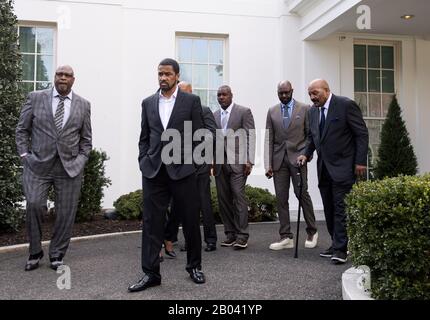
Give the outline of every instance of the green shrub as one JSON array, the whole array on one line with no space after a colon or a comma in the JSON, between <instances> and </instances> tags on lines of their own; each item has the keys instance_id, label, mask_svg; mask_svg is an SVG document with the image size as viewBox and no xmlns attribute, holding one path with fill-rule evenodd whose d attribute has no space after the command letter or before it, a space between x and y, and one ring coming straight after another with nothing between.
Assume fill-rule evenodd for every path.
<instances>
[{"instance_id":1,"label":"green shrub","mask_svg":"<svg viewBox=\"0 0 430 320\"><path fill-rule=\"evenodd\" d=\"M23 198L21 183L21 166L19 157L17 154L15 142L15 129L18 122L21 107L23 100L23 95L19 85L22 73L21 68L21 57L18 50L17 19L13 12L12 1L6 0L0 0L0 230L12 229L17 230L23 221L24 217L24 212L21 205Z\"/></svg>"},{"instance_id":2,"label":"green shrub","mask_svg":"<svg viewBox=\"0 0 430 320\"><path fill-rule=\"evenodd\" d=\"M246 195L249 200L249 222L273 221L276 220L276 201L275 196L265 189L257 188L247 185L245 188ZM142 190L137 190L135 191L120 197L114 202L114 206L118 213L121 219L136 219L140 216L143 209L142 196ZM211 203L216 223L222 223L219 213L219 207L216 188L212 186L211 191Z\"/></svg>"},{"instance_id":3,"label":"green shrub","mask_svg":"<svg viewBox=\"0 0 430 320\"><path fill-rule=\"evenodd\" d=\"M77 212L75 220L79 222L90 221L93 219L96 214L100 213L101 209L101 204L104 193L102 189L111 185L111 180L105 176L105 162L109 159L104 151L99 151L92 149L89 155L89 158L84 169L83 180ZM49 199L54 202L54 207L55 205L55 195L52 187L49 194ZM55 214L55 207L50 212L51 214Z\"/></svg>"},{"instance_id":4,"label":"green shrub","mask_svg":"<svg viewBox=\"0 0 430 320\"><path fill-rule=\"evenodd\" d=\"M120 219L136 219L140 218L143 207L142 190L136 190L136 191L120 196L113 204L115 208Z\"/></svg>"},{"instance_id":5,"label":"green shrub","mask_svg":"<svg viewBox=\"0 0 430 320\"><path fill-rule=\"evenodd\" d=\"M354 186L352 191L346 198L348 217L348 224L349 248L354 266L367 265L371 271L371 286L372 296L377 299L430 299L430 175L428 174L422 177L414 176L402 176L382 180L362 182Z\"/></svg>"},{"instance_id":6,"label":"green shrub","mask_svg":"<svg viewBox=\"0 0 430 320\"><path fill-rule=\"evenodd\" d=\"M246 185L245 188L245 194L248 200L249 205L248 218L249 223L250 222L275 221L277 219L276 214L276 200L275 196L266 189L259 188ZM213 212L217 223L222 223L219 213L219 207L216 189L216 187L211 187L211 200Z\"/></svg>"},{"instance_id":7,"label":"green shrub","mask_svg":"<svg viewBox=\"0 0 430 320\"><path fill-rule=\"evenodd\" d=\"M76 221L89 221L93 219L94 215L101 211L101 204L104 194L103 189L111 184L111 180L105 176L105 162L109 159L107 155L104 151L99 151L92 149L89 155L89 158L84 170L82 189L76 217Z\"/></svg>"}]
</instances>

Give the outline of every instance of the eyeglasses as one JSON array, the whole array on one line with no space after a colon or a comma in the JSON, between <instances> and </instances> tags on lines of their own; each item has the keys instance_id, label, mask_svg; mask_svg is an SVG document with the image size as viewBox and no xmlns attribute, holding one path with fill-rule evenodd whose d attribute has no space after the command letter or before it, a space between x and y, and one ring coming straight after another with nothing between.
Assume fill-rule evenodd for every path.
<instances>
[{"instance_id":1,"label":"eyeglasses","mask_svg":"<svg viewBox=\"0 0 430 320\"><path fill-rule=\"evenodd\" d=\"M70 78L74 76L73 73L60 72L56 72L56 76L61 78L62 77Z\"/></svg>"}]
</instances>

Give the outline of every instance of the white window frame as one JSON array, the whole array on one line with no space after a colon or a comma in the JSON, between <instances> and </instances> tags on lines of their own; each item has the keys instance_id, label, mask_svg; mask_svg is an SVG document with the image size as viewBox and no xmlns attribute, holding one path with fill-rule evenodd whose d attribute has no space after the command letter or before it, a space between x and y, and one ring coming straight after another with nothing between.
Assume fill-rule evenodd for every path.
<instances>
[{"instance_id":1,"label":"white window frame","mask_svg":"<svg viewBox=\"0 0 430 320\"><path fill-rule=\"evenodd\" d=\"M195 63L192 61L179 61L179 39L187 39L210 40L218 40L223 42L223 79L222 84L228 84L229 75L228 68L228 54L227 56L228 48L228 34L220 34L198 33L180 32L176 32L175 37L175 55L179 63L187 63L193 65L203 65L207 66L216 65L220 65L207 62L208 63ZM206 90L208 94L208 105L209 103L209 91L213 91L219 88L211 88L207 87L205 88L199 87L195 87L193 84L193 90ZM208 82L209 84L209 78L210 76L208 72ZM202 101L202 105L207 103ZM214 111L214 108L211 109Z\"/></svg>"},{"instance_id":2,"label":"white window frame","mask_svg":"<svg viewBox=\"0 0 430 320\"><path fill-rule=\"evenodd\" d=\"M23 21L19 21L17 31L19 37L19 30L21 27L40 28L51 28L53 31L53 49L52 53L53 59L53 71L55 71L57 64L57 23L43 22ZM43 55L36 52L22 52L20 48L20 54L26 53L34 55L35 62L34 66L35 66L34 70L33 79L32 81L26 80L22 80L23 83L33 83L33 90L37 90L37 83L43 83L47 81L36 81L37 75L37 55ZM55 84L53 79L50 83L51 83L51 87ZM36 34L35 44L37 44L37 36ZM50 75L53 77L55 75Z\"/></svg>"}]
</instances>

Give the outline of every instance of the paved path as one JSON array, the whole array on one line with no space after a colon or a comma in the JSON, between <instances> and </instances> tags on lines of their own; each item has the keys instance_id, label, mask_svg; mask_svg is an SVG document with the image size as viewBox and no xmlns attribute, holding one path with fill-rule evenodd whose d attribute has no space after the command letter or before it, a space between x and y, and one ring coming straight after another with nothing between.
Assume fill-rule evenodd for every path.
<instances>
[{"instance_id":1,"label":"paved path","mask_svg":"<svg viewBox=\"0 0 430 320\"><path fill-rule=\"evenodd\" d=\"M213 299L234 300L260 299L265 300L300 299L342 299L341 275L351 264L332 265L329 259L319 257L318 252L329 247L329 239L324 222L318 222L320 238L318 247L314 249L304 249L305 231L303 222L300 236L299 259L293 259L293 249L284 250L275 252L268 249L269 244L278 237L278 223L251 224L249 246L246 250L236 251L231 248L218 247L216 251L208 253L203 252L203 269L208 281L202 285L197 285L192 282L185 270L185 253L175 246L178 256L176 260L166 259L161 265L162 285L142 292L131 294L127 292L127 286L137 280L140 274L140 233L72 242L65 260L71 271L71 289L58 290L57 281L61 275L50 269L48 259L44 258L39 269L29 272L23 270L27 255L26 249L0 253L0 299L110 299L179 300L188 299L209 300ZM224 239L222 226L217 226L219 239ZM180 234L180 243L184 242ZM293 231L297 227L293 223Z\"/></svg>"}]
</instances>

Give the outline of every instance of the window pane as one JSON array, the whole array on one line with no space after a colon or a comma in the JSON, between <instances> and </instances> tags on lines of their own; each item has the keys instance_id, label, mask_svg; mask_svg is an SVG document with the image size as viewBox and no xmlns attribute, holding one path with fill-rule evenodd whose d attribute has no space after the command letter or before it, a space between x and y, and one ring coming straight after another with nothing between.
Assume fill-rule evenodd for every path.
<instances>
[{"instance_id":1,"label":"window pane","mask_svg":"<svg viewBox=\"0 0 430 320\"><path fill-rule=\"evenodd\" d=\"M381 117L381 95L379 94L369 94L369 116L372 117Z\"/></svg>"},{"instance_id":2,"label":"window pane","mask_svg":"<svg viewBox=\"0 0 430 320\"><path fill-rule=\"evenodd\" d=\"M37 56L37 68L36 81L52 81L53 67L53 57L51 56L39 56L41 55Z\"/></svg>"},{"instance_id":3,"label":"window pane","mask_svg":"<svg viewBox=\"0 0 430 320\"><path fill-rule=\"evenodd\" d=\"M19 30L19 37L20 51L23 52L30 53L34 53L35 51L35 33L34 28L28 27L20 27Z\"/></svg>"},{"instance_id":4,"label":"window pane","mask_svg":"<svg viewBox=\"0 0 430 320\"><path fill-rule=\"evenodd\" d=\"M383 46L382 49L382 68L393 69L394 69L394 48L392 47Z\"/></svg>"},{"instance_id":5,"label":"window pane","mask_svg":"<svg viewBox=\"0 0 430 320\"><path fill-rule=\"evenodd\" d=\"M190 39L185 39L179 38L178 43L178 60L182 62L191 62L192 60L192 40Z\"/></svg>"},{"instance_id":6,"label":"window pane","mask_svg":"<svg viewBox=\"0 0 430 320\"><path fill-rule=\"evenodd\" d=\"M54 35L53 33L53 29L49 28L38 28L36 29L37 37L37 51L38 53L49 54L53 54L53 39Z\"/></svg>"},{"instance_id":7,"label":"window pane","mask_svg":"<svg viewBox=\"0 0 430 320\"><path fill-rule=\"evenodd\" d=\"M354 69L354 91L357 92L367 92L366 74L366 70L364 69Z\"/></svg>"},{"instance_id":8,"label":"window pane","mask_svg":"<svg viewBox=\"0 0 430 320\"><path fill-rule=\"evenodd\" d=\"M214 65L210 66L209 67L209 88L214 89L218 89L223 83L223 67L222 65L212 66Z\"/></svg>"},{"instance_id":9,"label":"window pane","mask_svg":"<svg viewBox=\"0 0 430 320\"><path fill-rule=\"evenodd\" d=\"M372 150L373 155L372 156L372 160L375 161L377 157L377 152L380 142L380 133L382 125L384 120L377 120L371 119L373 120L366 120L367 128L368 126L369 136L369 143Z\"/></svg>"},{"instance_id":10,"label":"window pane","mask_svg":"<svg viewBox=\"0 0 430 320\"><path fill-rule=\"evenodd\" d=\"M23 80L27 80L34 81L34 70L35 68L34 63L35 55L24 54L23 56L22 54L22 62L23 76Z\"/></svg>"},{"instance_id":11,"label":"window pane","mask_svg":"<svg viewBox=\"0 0 430 320\"><path fill-rule=\"evenodd\" d=\"M193 62L206 63L208 62L208 40L195 39L193 42Z\"/></svg>"},{"instance_id":12,"label":"window pane","mask_svg":"<svg viewBox=\"0 0 430 320\"><path fill-rule=\"evenodd\" d=\"M217 90L210 90L209 93L209 107L211 108L212 112L216 111L219 107L219 105L217 99Z\"/></svg>"},{"instance_id":13,"label":"window pane","mask_svg":"<svg viewBox=\"0 0 430 320\"><path fill-rule=\"evenodd\" d=\"M382 97L382 101L383 117L386 117L388 110L389 106L391 103L394 95L392 94L383 94Z\"/></svg>"},{"instance_id":14,"label":"window pane","mask_svg":"<svg viewBox=\"0 0 430 320\"><path fill-rule=\"evenodd\" d=\"M206 65L194 65L193 68L193 86L197 88L207 88L208 86L208 66Z\"/></svg>"},{"instance_id":15,"label":"window pane","mask_svg":"<svg viewBox=\"0 0 430 320\"><path fill-rule=\"evenodd\" d=\"M37 82L36 85L36 90L39 90L46 89L50 88L52 84L49 82Z\"/></svg>"},{"instance_id":16,"label":"window pane","mask_svg":"<svg viewBox=\"0 0 430 320\"><path fill-rule=\"evenodd\" d=\"M380 86L380 71L378 70L368 70L368 91L371 92L379 92L381 91Z\"/></svg>"},{"instance_id":17,"label":"window pane","mask_svg":"<svg viewBox=\"0 0 430 320\"><path fill-rule=\"evenodd\" d=\"M210 41L209 42L209 63L219 64L223 64L223 41L219 40L212 40Z\"/></svg>"},{"instance_id":18,"label":"window pane","mask_svg":"<svg viewBox=\"0 0 430 320\"><path fill-rule=\"evenodd\" d=\"M378 46L368 46L368 67L371 68L380 68L380 47Z\"/></svg>"},{"instance_id":19,"label":"window pane","mask_svg":"<svg viewBox=\"0 0 430 320\"><path fill-rule=\"evenodd\" d=\"M24 94L28 94L29 92L34 91L34 82L20 82L19 85L22 89L24 93Z\"/></svg>"},{"instance_id":20,"label":"window pane","mask_svg":"<svg viewBox=\"0 0 430 320\"><path fill-rule=\"evenodd\" d=\"M367 94L365 93L356 93L355 96L355 101L358 105L360 108L362 112L363 116L367 116L368 115L367 108Z\"/></svg>"},{"instance_id":21,"label":"window pane","mask_svg":"<svg viewBox=\"0 0 430 320\"><path fill-rule=\"evenodd\" d=\"M180 66L180 79L181 81L185 81L191 83L192 83L192 65L190 64L185 64L181 63Z\"/></svg>"},{"instance_id":22,"label":"window pane","mask_svg":"<svg viewBox=\"0 0 430 320\"><path fill-rule=\"evenodd\" d=\"M395 92L394 87L394 71L392 71L382 70L382 92L387 93L393 93Z\"/></svg>"},{"instance_id":23,"label":"window pane","mask_svg":"<svg viewBox=\"0 0 430 320\"><path fill-rule=\"evenodd\" d=\"M354 45L354 67L366 67L366 46L364 45Z\"/></svg>"},{"instance_id":24,"label":"window pane","mask_svg":"<svg viewBox=\"0 0 430 320\"><path fill-rule=\"evenodd\" d=\"M202 90L196 89L198 90L193 90L193 93L199 96L201 100L201 104L206 105L207 107L208 103L208 94L207 90Z\"/></svg>"}]
</instances>

